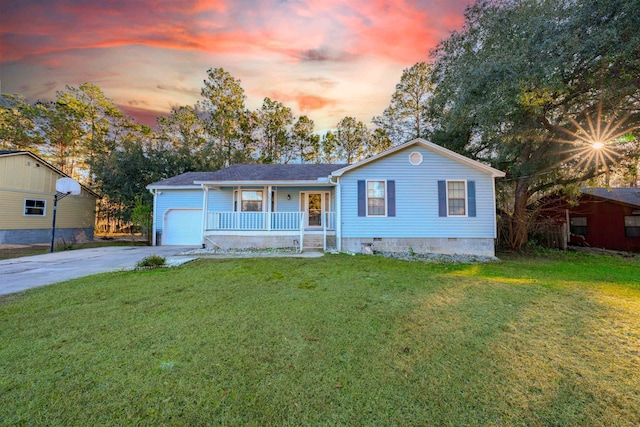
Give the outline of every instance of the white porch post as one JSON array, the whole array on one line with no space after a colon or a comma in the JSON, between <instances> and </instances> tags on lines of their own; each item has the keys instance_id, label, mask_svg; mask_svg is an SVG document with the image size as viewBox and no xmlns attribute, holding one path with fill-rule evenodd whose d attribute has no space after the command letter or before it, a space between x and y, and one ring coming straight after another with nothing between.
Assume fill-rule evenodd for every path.
<instances>
[{"instance_id":1,"label":"white porch post","mask_svg":"<svg viewBox=\"0 0 640 427\"><path fill-rule=\"evenodd\" d=\"M271 231L271 216L272 210L271 212L272 202L272 187L273 186L269 185L265 188L267 188L267 208L266 223L267 221L266 227L267 231Z\"/></svg>"},{"instance_id":2,"label":"white porch post","mask_svg":"<svg viewBox=\"0 0 640 427\"><path fill-rule=\"evenodd\" d=\"M203 248L205 245L205 231L207 227L208 211L208 193L209 187L202 183L203 195L203 209L202 220L201 241Z\"/></svg>"}]
</instances>

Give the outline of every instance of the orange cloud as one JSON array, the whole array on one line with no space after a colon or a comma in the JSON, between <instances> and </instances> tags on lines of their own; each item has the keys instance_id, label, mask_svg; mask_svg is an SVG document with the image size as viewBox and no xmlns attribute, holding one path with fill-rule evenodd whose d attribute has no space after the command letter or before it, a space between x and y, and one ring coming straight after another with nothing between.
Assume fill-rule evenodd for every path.
<instances>
[{"instance_id":1,"label":"orange cloud","mask_svg":"<svg viewBox=\"0 0 640 427\"><path fill-rule=\"evenodd\" d=\"M321 110L327 107L336 105L338 101L336 99L332 99L316 95L301 93L296 93L288 94L280 92L272 92L269 96L269 98L285 103L294 102L297 104L299 110L306 113L312 111Z\"/></svg>"}]
</instances>

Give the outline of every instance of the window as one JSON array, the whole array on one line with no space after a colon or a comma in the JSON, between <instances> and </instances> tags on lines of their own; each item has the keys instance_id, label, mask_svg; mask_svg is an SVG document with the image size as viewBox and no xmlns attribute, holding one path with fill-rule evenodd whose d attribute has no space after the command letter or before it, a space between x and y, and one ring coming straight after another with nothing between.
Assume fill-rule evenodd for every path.
<instances>
[{"instance_id":1,"label":"window","mask_svg":"<svg viewBox=\"0 0 640 427\"><path fill-rule=\"evenodd\" d=\"M263 209L263 192L260 190L241 190L241 211L246 212L261 212Z\"/></svg>"},{"instance_id":2,"label":"window","mask_svg":"<svg viewBox=\"0 0 640 427\"><path fill-rule=\"evenodd\" d=\"M386 216L385 189L385 181L367 181L367 216Z\"/></svg>"},{"instance_id":3,"label":"window","mask_svg":"<svg viewBox=\"0 0 640 427\"><path fill-rule=\"evenodd\" d=\"M46 200L25 199L24 215L31 216L45 216Z\"/></svg>"},{"instance_id":4,"label":"window","mask_svg":"<svg viewBox=\"0 0 640 427\"><path fill-rule=\"evenodd\" d=\"M587 236L587 217L571 217L570 220L570 234L578 236Z\"/></svg>"},{"instance_id":5,"label":"window","mask_svg":"<svg viewBox=\"0 0 640 427\"><path fill-rule=\"evenodd\" d=\"M412 152L409 156L409 161L411 165L417 166L421 164L423 160L423 157L421 153L417 152Z\"/></svg>"},{"instance_id":6,"label":"window","mask_svg":"<svg viewBox=\"0 0 640 427\"><path fill-rule=\"evenodd\" d=\"M448 216L466 216L466 188L465 181L447 181L447 196Z\"/></svg>"},{"instance_id":7,"label":"window","mask_svg":"<svg viewBox=\"0 0 640 427\"><path fill-rule=\"evenodd\" d=\"M633 238L640 238L640 216L624 216L625 230L625 236Z\"/></svg>"}]
</instances>

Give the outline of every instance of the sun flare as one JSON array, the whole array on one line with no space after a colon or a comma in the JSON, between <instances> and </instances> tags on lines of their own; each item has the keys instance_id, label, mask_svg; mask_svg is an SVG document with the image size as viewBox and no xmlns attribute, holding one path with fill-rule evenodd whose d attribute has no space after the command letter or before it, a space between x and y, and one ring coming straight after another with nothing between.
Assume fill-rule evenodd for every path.
<instances>
[{"instance_id":1,"label":"sun flare","mask_svg":"<svg viewBox=\"0 0 640 427\"><path fill-rule=\"evenodd\" d=\"M564 159L563 164L577 160L573 167L586 170L594 167L596 173L603 168L607 173L611 166L619 161L620 156L615 145L619 139L634 129L625 125L629 115L620 118L614 114L607 120L603 119L602 104L598 102L596 117L592 117L588 110L584 112L584 120L582 124L573 117L568 118L573 125L573 129L561 129L570 137L566 139L556 139L557 142L568 144L572 147L559 153L562 154L569 154L568 158Z\"/></svg>"}]
</instances>

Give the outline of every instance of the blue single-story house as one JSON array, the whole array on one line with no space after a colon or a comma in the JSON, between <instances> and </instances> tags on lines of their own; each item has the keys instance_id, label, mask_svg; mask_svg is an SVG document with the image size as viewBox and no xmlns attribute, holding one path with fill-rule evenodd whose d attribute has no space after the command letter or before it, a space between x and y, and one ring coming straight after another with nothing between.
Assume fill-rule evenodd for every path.
<instances>
[{"instance_id":1,"label":"blue single-story house","mask_svg":"<svg viewBox=\"0 0 640 427\"><path fill-rule=\"evenodd\" d=\"M300 250L331 247L340 251L359 252L383 251L394 252L411 250L417 253L466 254L493 256L496 233L495 178L506 175L500 171L422 139L416 139L354 164L238 164L215 172L189 172L146 186L154 195L154 245L193 245L226 248L272 248L295 247Z\"/></svg>"}]
</instances>

